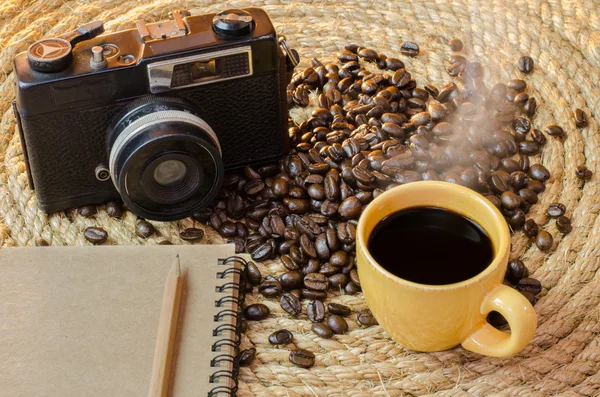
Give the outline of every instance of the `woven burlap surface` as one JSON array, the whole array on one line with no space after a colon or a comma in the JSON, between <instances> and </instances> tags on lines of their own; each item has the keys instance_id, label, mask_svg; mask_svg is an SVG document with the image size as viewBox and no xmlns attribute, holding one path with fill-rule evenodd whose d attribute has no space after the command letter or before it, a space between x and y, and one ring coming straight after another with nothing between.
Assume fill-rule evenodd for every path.
<instances>
[{"instance_id":1,"label":"woven burlap surface","mask_svg":"<svg viewBox=\"0 0 600 397\"><path fill-rule=\"evenodd\" d=\"M566 129L566 140L550 139L538 158L553 174L539 203L533 206L530 215L556 237L554 250L544 255L520 233L513 236L512 257L521 257L544 288L536 305L540 325L531 344L521 354L503 359L482 357L460 348L432 354L412 352L389 340L380 327L360 328L352 318L349 333L326 341L312 334L306 315L294 320L284 313L277 302L251 294L248 301L265 301L273 315L265 321L251 324L242 344L257 347L257 360L241 371L239 396L410 396L433 395L456 396L600 396L600 221L596 218L600 208L598 176L584 185L575 177L575 167L582 162L600 174L598 121L592 117L600 111L600 6L593 0L486 1L410 0L400 2L348 1L217 1L25 0L3 0L0 5L0 238L2 246L32 246L37 238L43 238L53 245L84 245L83 228L94 225L107 229L110 244L154 244L166 238L179 244L178 231L193 224L190 219L171 223L154 223L160 234L145 240L134 234L136 217L129 212L122 220L108 218L102 206L94 219L82 218L72 211L48 215L39 210L33 192L28 188L24 160L10 103L14 97L12 57L43 36L55 36L93 19L104 19L108 32L131 27L140 15L150 20L166 19L169 9L188 7L193 13L212 12L232 7L264 6L279 31L302 56L304 67L313 56L329 59L349 41L371 47L390 56L401 56L420 85L430 82L439 86L451 80L445 71L450 51L445 41L457 37L465 42L465 54L484 63L489 83L525 77L530 95L537 97L539 108L534 124L539 128L556 123ZM268 344L267 336L280 327L293 331L296 346L316 352L317 363L310 371L289 365L287 347L277 348ZM562 238L544 212L549 202L564 202L573 220L574 231ZM401 42L409 39L421 45L421 54L413 60L399 55ZM536 63L535 73L524 77L517 71L516 60L527 53ZM333 298L357 310L367 308L360 294ZM590 115L589 127L577 130L573 116L575 107ZM283 272L283 268L276 260L260 266L264 274ZM224 242L214 231L196 223L208 232L202 243Z\"/></svg>"}]
</instances>

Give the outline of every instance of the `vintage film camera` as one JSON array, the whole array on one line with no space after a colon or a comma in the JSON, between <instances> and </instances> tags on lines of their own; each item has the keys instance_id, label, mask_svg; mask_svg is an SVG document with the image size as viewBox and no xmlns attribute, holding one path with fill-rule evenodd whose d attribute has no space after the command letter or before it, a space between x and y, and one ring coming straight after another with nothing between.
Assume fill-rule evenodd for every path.
<instances>
[{"instance_id":1,"label":"vintage film camera","mask_svg":"<svg viewBox=\"0 0 600 397\"><path fill-rule=\"evenodd\" d=\"M48 212L115 199L120 196L132 212L149 219L166 221L187 217L210 202L219 191L225 169L276 161L288 150L286 87L298 60L297 52L289 48L284 37L278 37L268 15L258 7L192 16L185 10L173 11L169 21L148 24L139 19L136 28L103 35L103 22L92 22L60 37L40 40L15 57L16 99L13 105L18 124L31 187L35 189L40 208Z\"/></svg>"}]
</instances>

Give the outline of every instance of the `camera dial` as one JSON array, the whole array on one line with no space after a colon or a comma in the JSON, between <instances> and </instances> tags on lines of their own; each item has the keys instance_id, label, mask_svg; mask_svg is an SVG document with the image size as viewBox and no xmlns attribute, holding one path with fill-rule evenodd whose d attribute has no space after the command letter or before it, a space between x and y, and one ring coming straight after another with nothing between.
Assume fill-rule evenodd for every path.
<instances>
[{"instance_id":1,"label":"camera dial","mask_svg":"<svg viewBox=\"0 0 600 397\"><path fill-rule=\"evenodd\" d=\"M243 10L235 9L230 9L218 13L213 19L213 30L220 36L227 38L235 38L249 34L254 30L255 23L251 14Z\"/></svg>"},{"instance_id":2,"label":"camera dial","mask_svg":"<svg viewBox=\"0 0 600 397\"><path fill-rule=\"evenodd\" d=\"M145 218L162 221L181 219L190 215L209 203L218 193L221 186L224 172L219 141L213 130L198 114L192 105L178 98L165 98L147 97L133 102L119 113L109 128L107 135L107 148L109 155L109 168L113 183L132 212Z\"/></svg>"}]
</instances>

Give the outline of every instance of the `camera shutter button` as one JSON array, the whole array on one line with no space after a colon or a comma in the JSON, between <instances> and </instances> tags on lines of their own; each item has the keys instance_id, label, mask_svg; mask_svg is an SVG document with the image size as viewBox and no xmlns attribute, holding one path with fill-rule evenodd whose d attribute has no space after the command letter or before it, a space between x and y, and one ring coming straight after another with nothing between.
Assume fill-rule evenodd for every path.
<instances>
[{"instance_id":1,"label":"camera shutter button","mask_svg":"<svg viewBox=\"0 0 600 397\"><path fill-rule=\"evenodd\" d=\"M230 9L218 13L213 19L213 28L217 35L226 38L233 38L246 35L252 32L255 24L252 15L246 11L235 9Z\"/></svg>"},{"instance_id":2,"label":"camera shutter button","mask_svg":"<svg viewBox=\"0 0 600 397\"><path fill-rule=\"evenodd\" d=\"M71 43L66 40L58 38L48 38L36 42L29 47L27 51L28 60L31 68L40 72L54 72L62 70L69 66L72 60L72 48Z\"/></svg>"}]
</instances>

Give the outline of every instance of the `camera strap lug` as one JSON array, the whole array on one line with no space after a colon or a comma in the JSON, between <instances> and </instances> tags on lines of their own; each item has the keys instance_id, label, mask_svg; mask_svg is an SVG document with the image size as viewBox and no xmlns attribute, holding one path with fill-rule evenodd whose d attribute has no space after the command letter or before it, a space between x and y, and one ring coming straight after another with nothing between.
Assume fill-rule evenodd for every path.
<instances>
[{"instance_id":1,"label":"camera strap lug","mask_svg":"<svg viewBox=\"0 0 600 397\"><path fill-rule=\"evenodd\" d=\"M288 70L294 69L299 63L299 56L296 50L290 48L288 44L284 35L280 35L278 39L279 44L281 48L286 55L286 60L288 64Z\"/></svg>"}]
</instances>

